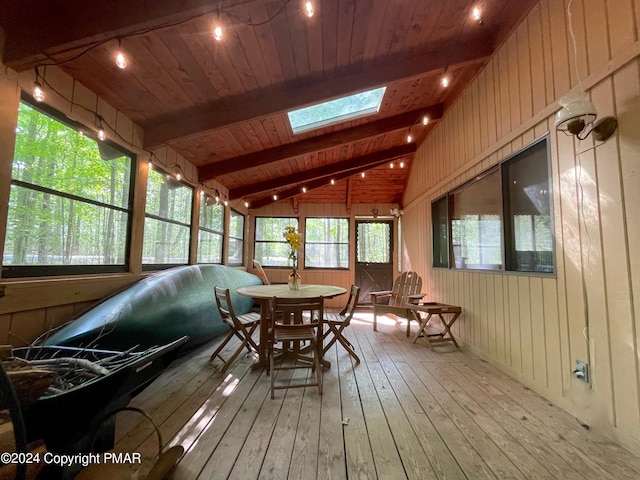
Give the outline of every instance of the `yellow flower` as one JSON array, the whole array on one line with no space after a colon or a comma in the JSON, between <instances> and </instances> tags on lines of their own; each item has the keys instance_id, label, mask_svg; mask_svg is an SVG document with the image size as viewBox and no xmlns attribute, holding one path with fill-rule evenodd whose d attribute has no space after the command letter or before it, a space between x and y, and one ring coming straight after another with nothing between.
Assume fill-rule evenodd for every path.
<instances>
[{"instance_id":1,"label":"yellow flower","mask_svg":"<svg viewBox=\"0 0 640 480\"><path fill-rule=\"evenodd\" d=\"M301 247L302 241L301 235L297 232L295 227L291 226L286 226L283 235L287 242L290 246L291 250L289 257L295 261L297 257L297 250Z\"/></svg>"}]
</instances>

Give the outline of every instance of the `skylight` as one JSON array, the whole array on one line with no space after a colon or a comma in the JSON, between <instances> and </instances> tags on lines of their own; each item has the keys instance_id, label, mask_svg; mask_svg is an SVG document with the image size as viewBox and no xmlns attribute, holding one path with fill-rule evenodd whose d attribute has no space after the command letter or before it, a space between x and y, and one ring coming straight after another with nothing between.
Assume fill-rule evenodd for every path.
<instances>
[{"instance_id":1,"label":"skylight","mask_svg":"<svg viewBox=\"0 0 640 480\"><path fill-rule=\"evenodd\" d=\"M296 134L329 125L350 120L378 112L386 87L376 89L340 98L319 104L288 112L289 119L293 133Z\"/></svg>"}]
</instances>

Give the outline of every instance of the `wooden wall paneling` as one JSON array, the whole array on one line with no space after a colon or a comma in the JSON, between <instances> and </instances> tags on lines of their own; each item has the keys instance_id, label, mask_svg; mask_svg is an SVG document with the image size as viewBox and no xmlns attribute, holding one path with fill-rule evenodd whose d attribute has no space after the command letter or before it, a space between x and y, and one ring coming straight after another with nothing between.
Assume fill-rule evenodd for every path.
<instances>
[{"instance_id":1,"label":"wooden wall paneling","mask_svg":"<svg viewBox=\"0 0 640 480\"><path fill-rule=\"evenodd\" d=\"M640 210L633 206L640 204L640 183L638 179L639 172L637 154L638 150L637 127L640 122L640 69L638 59L629 64L616 74L613 79L616 105L616 115L620 123L617 138L619 146L620 161L620 172L622 180L623 199L627 237L628 259L630 274L632 306L632 315L630 319L630 327L635 333L633 344L635 351L635 366L637 378L640 367L640 360L638 352L640 344L640 251L633 246L640 245Z\"/></svg>"},{"instance_id":2,"label":"wooden wall paneling","mask_svg":"<svg viewBox=\"0 0 640 480\"><path fill-rule=\"evenodd\" d=\"M545 0L548 2L551 49L552 54L551 59L553 71L554 85L555 95L565 95L570 88L570 71L571 59L569 56L568 45L569 41L565 21L565 2L561 2L550 0Z\"/></svg>"},{"instance_id":3,"label":"wooden wall paneling","mask_svg":"<svg viewBox=\"0 0 640 480\"><path fill-rule=\"evenodd\" d=\"M517 32L509 38L506 44L508 77L508 95L510 122L505 131L510 132L521 124L521 95L519 84L519 60L518 55L519 53Z\"/></svg>"},{"instance_id":4,"label":"wooden wall paneling","mask_svg":"<svg viewBox=\"0 0 640 480\"><path fill-rule=\"evenodd\" d=\"M494 359L496 355L496 320L493 311L495 307L493 302L495 297L493 277L495 275L485 275L485 278L483 282L484 290L481 294L483 302L482 314L485 318L486 340L486 352Z\"/></svg>"},{"instance_id":5,"label":"wooden wall paneling","mask_svg":"<svg viewBox=\"0 0 640 480\"><path fill-rule=\"evenodd\" d=\"M540 8L542 39L542 44L544 56L544 75L545 81L546 103L545 105L552 103L556 98L553 69L553 62L552 41L550 33L551 29L549 13L549 7L548 0L541 0L539 3Z\"/></svg>"},{"instance_id":6,"label":"wooden wall paneling","mask_svg":"<svg viewBox=\"0 0 640 480\"><path fill-rule=\"evenodd\" d=\"M611 58L610 49L610 42L607 22L603 20L607 18L607 10L606 6L607 0L584 0L584 5L586 13L585 20L587 34L585 39L588 52L589 73L600 70Z\"/></svg>"},{"instance_id":7,"label":"wooden wall paneling","mask_svg":"<svg viewBox=\"0 0 640 480\"><path fill-rule=\"evenodd\" d=\"M628 432L640 432L640 394L638 382L630 382L630 366L634 367L636 381L640 376L638 370L638 348L634 341L633 309L629 265L629 247L624 212L620 207L625 202L620 167L618 146L617 142L608 141L596 149L596 163L598 184L600 195L602 242L606 254L604 266L610 338L613 346L611 356L613 367L615 412L616 417L625 419L624 425L619 427ZM592 91L593 98L603 115L614 112L613 97L613 80L609 79L594 87ZM638 82L636 78L630 86L638 96ZM625 92L626 87L620 84L621 92Z\"/></svg>"},{"instance_id":8,"label":"wooden wall paneling","mask_svg":"<svg viewBox=\"0 0 640 480\"><path fill-rule=\"evenodd\" d=\"M75 315L75 304L68 304L66 305L55 306L46 309L44 321L44 332L50 332L54 329L72 320Z\"/></svg>"},{"instance_id":9,"label":"wooden wall paneling","mask_svg":"<svg viewBox=\"0 0 640 480\"><path fill-rule=\"evenodd\" d=\"M536 383L545 389L549 387L547 376L547 356L545 328L546 321L544 317L544 295L542 289L542 277L529 277L530 312L531 330L531 345L533 349L533 378Z\"/></svg>"},{"instance_id":10,"label":"wooden wall paneling","mask_svg":"<svg viewBox=\"0 0 640 480\"><path fill-rule=\"evenodd\" d=\"M115 131L111 133L106 129L105 130L107 137L111 137L116 143L124 143L124 146L131 150L133 143L133 122L119 111L116 111L116 122L114 126Z\"/></svg>"},{"instance_id":11,"label":"wooden wall paneling","mask_svg":"<svg viewBox=\"0 0 640 480\"><path fill-rule=\"evenodd\" d=\"M570 36L569 27L569 21L567 18L567 36L568 58L570 63L569 74L571 87L578 86L578 80L576 77L576 54L579 74L581 79L586 78L589 74L589 66L585 26L585 13L582 2L573 2L571 6L572 22L573 30L575 38L577 53L574 49L572 40Z\"/></svg>"},{"instance_id":12,"label":"wooden wall paneling","mask_svg":"<svg viewBox=\"0 0 640 480\"><path fill-rule=\"evenodd\" d=\"M616 0L615 5L610 4L607 10L607 19L611 42L611 52L612 58L625 52L637 38L637 25L634 25L634 21L633 0Z\"/></svg>"},{"instance_id":13,"label":"wooden wall paneling","mask_svg":"<svg viewBox=\"0 0 640 480\"><path fill-rule=\"evenodd\" d=\"M46 309L39 309L22 312L16 312L11 315L11 322L9 336L9 343L14 346L23 346L27 345L38 337L44 330Z\"/></svg>"},{"instance_id":14,"label":"wooden wall paneling","mask_svg":"<svg viewBox=\"0 0 640 480\"><path fill-rule=\"evenodd\" d=\"M520 117L518 125L521 125L533 116L533 105L532 72L529 39L528 23L525 20L517 30L516 35L517 42L518 76L519 82L518 86L520 101Z\"/></svg>"},{"instance_id":15,"label":"wooden wall paneling","mask_svg":"<svg viewBox=\"0 0 640 480\"><path fill-rule=\"evenodd\" d=\"M11 344L11 340L9 336L11 325L11 314L0 314L0 344Z\"/></svg>"},{"instance_id":16,"label":"wooden wall paneling","mask_svg":"<svg viewBox=\"0 0 640 480\"><path fill-rule=\"evenodd\" d=\"M473 102L472 107L472 118L471 120L473 128L473 139L474 137L473 148L470 158L474 158L483 151L481 126L482 124L480 114L480 91L479 82L474 82L472 86L472 95L471 97Z\"/></svg>"},{"instance_id":17,"label":"wooden wall paneling","mask_svg":"<svg viewBox=\"0 0 640 480\"><path fill-rule=\"evenodd\" d=\"M507 281L508 310L509 340L511 346L509 364L513 370L519 374L522 374L522 352L523 346L521 342L522 337L521 335L519 295L518 286L518 277L510 276Z\"/></svg>"},{"instance_id":18,"label":"wooden wall paneling","mask_svg":"<svg viewBox=\"0 0 640 480\"><path fill-rule=\"evenodd\" d=\"M507 339L506 334L506 329L504 287L504 282L505 276L501 275L493 275L492 278L494 285L493 291L494 295L492 299L490 299L493 303L493 308L491 315L493 318L495 326L494 330L495 332L495 351L494 358L504 364L507 358L506 351L506 347L505 343Z\"/></svg>"},{"instance_id":19,"label":"wooden wall paneling","mask_svg":"<svg viewBox=\"0 0 640 480\"><path fill-rule=\"evenodd\" d=\"M498 83L498 103L499 107L498 116L498 139L509 133L511 129L511 113L510 96L509 67L509 53L508 45L504 44L496 55L497 59L498 71L497 75Z\"/></svg>"},{"instance_id":20,"label":"wooden wall paneling","mask_svg":"<svg viewBox=\"0 0 640 480\"><path fill-rule=\"evenodd\" d=\"M532 10L528 18L528 45L530 65L530 89L532 105L531 117L545 108L547 104L547 99L545 79L545 61L541 17L541 8L539 2ZM527 120L526 114L522 117Z\"/></svg>"},{"instance_id":21,"label":"wooden wall paneling","mask_svg":"<svg viewBox=\"0 0 640 480\"><path fill-rule=\"evenodd\" d=\"M486 75L486 87L487 121L486 126L488 141L490 145L494 144L497 140L498 136L497 129L497 114L496 110L497 106L495 101L497 88L495 74L497 63L495 55L494 57L485 69Z\"/></svg>"},{"instance_id":22,"label":"wooden wall paneling","mask_svg":"<svg viewBox=\"0 0 640 480\"><path fill-rule=\"evenodd\" d=\"M466 164L468 160L474 157L474 146L476 139L474 131L473 101L473 89L467 89L463 95L464 101L462 102L464 115L463 122L464 135L463 144L463 162L460 164Z\"/></svg>"},{"instance_id":23,"label":"wooden wall paneling","mask_svg":"<svg viewBox=\"0 0 640 480\"><path fill-rule=\"evenodd\" d=\"M71 111L71 101L73 93L73 80L66 74L57 67L53 66L48 66L40 69L40 73L44 81L42 84L43 89L46 89L47 99L47 103L52 106L63 112L67 112Z\"/></svg>"},{"instance_id":24,"label":"wooden wall paneling","mask_svg":"<svg viewBox=\"0 0 640 480\"><path fill-rule=\"evenodd\" d=\"M477 104L477 121L479 130L480 142L478 154L486 150L490 146L489 139L488 112L488 106L489 102L487 96L487 70L485 67L480 73L478 77Z\"/></svg>"},{"instance_id":25,"label":"wooden wall paneling","mask_svg":"<svg viewBox=\"0 0 640 480\"><path fill-rule=\"evenodd\" d=\"M557 283L555 279L547 278L543 278L542 283L544 312L542 317L544 321L543 330L545 336L544 341L544 347L546 366L546 384L553 395L557 398L561 397L563 390L562 372L566 371L570 368L568 363L569 359L563 359L561 352L561 337L560 330L561 326L558 309Z\"/></svg>"},{"instance_id":26,"label":"wooden wall paneling","mask_svg":"<svg viewBox=\"0 0 640 480\"><path fill-rule=\"evenodd\" d=\"M73 89L72 96L74 104L71 107L71 109L68 114L70 118L86 125L94 125L95 121L95 116L94 112L96 108L97 100L97 96L83 85L78 82L73 82Z\"/></svg>"},{"instance_id":27,"label":"wooden wall paneling","mask_svg":"<svg viewBox=\"0 0 640 480\"><path fill-rule=\"evenodd\" d=\"M519 303L520 331L520 340L522 347L522 371L526 378L535 378L534 366L533 327L532 322L538 317L533 317L532 312L532 307L533 303L539 303L541 299L532 297L531 281L531 277L527 276L518 276Z\"/></svg>"}]
</instances>

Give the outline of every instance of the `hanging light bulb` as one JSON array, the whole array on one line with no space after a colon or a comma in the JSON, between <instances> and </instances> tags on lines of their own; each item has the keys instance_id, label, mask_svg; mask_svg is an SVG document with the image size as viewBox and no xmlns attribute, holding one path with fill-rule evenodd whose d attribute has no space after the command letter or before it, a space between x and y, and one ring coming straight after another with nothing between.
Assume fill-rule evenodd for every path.
<instances>
[{"instance_id":1,"label":"hanging light bulb","mask_svg":"<svg viewBox=\"0 0 640 480\"><path fill-rule=\"evenodd\" d=\"M393 169L394 167L394 163L392 163L394 162L390 163L390 168Z\"/></svg>"},{"instance_id":2,"label":"hanging light bulb","mask_svg":"<svg viewBox=\"0 0 640 480\"><path fill-rule=\"evenodd\" d=\"M36 101L40 102L44 101L45 97L44 93L42 89L41 85L37 79L34 83L33 96L33 97Z\"/></svg>"},{"instance_id":3,"label":"hanging light bulb","mask_svg":"<svg viewBox=\"0 0 640 480\"><path fill-rule=\"evenodd\" d=\"M249 207L249 203L250 202L246 201L245 200L244 205L247 209Z\"/></svg>"},{"instance_id":4,"label":"hanging light bulb","mask_svg":"<svg viewBox=\"0 0 640 480\"><path fill-rule=\"evenodd\" d=\"M407 143L411 143L413 140L413 138L411 134L410 133L408 134L406 139Z\"/></svg>"},{"instance_id":5,"label":"hanging light bulb","mask_svg":"<svg viewBox=\"0 0 640 480\"><path fill-rule=\"evenodd\" d=\"M429 118L425 115L422 119L422 123L425 127L429 122Z\"/></svg>"},{"instance_id":6,"label":"hanging light bulb","mask_svg":"<svg viewBox=\"0 0 640 480\"><path fill-rule=\"evenodd\" d=\"M219 192L216 188L215 193L215 198L216 204L218 204L220 200Z\"/></svg>"},{"instance_id":7,"label":"hanging light bulb","mask_svg":"<svg viewBox=\"0 0 640 480\"><path fill-rule=\"evenodd\" d=\"M400 168L404 168L405 164L404 161L401 161L400 164Z\"/></svg>"},{"instance_id":8,"label":"hanging light bulb","mask_svg":"<svg viewBox=\"0 0 640 480\"><path fill-rule=\"evenodd\" d=\"M106 139L106 135L104 130L101 126L98 131L98 136L99 140L103 141Z\"/></svg>"},{"instance_id":9,"label":"hanging light bulb","mask_svg":"<svg viewBox=\"0 0 640 480\"><path fill-rule=\"evenodd\" d=\"M278 199L278 197L276 193L274 193L272 197L274 201L277 201Z\"/></svg>"},{"instance_id":10,"label":"hanging light bulb","mask_svg":"<svg viewBox=\"0 0 640 480\"><path fill-rule=\"evenodd\" d=\"M177 172L176 174L176 178L179 182L180 181L182 177L181 176L180 172Z\"/></svg>"},{"instance_id":11,"label":"hanging light bulb","mask_svg":"<svg viewBox=\"0 0 640 480\"><path fill-rule=\"evenodd\" d=\"M335 180L332 178L330 182L332 184L330 185L335 185Z\"/></svg>"},{"instance_id":12,"label":"hanging light bulb","mask_svg":"<svg viewBox=\"0 0 640 480\"><path fill-rule=\"evenodd\" d=\"M228 206L228 202L226 199L224 202L225 207L226 206Z\"/></svg>"},{"instance_id":13,"label":"hanging light bulb","mask_svg":"<svg viewBox=\"0 0 640 480\"><path fill-rule=\"evenodd\" d=\"M366 175L364 171L362 172L361 173L361 177L364 178L365 178L365 174Z\"/></svg>"},{"instance_id":14,"label":"hanging light bulb","mask_svg":"<svg viewBox=\"0 0 640 480\"><path fill-rule=\"evenodd\" d=\"M312 2L311 1L307 1L305 4L305 13L309 18L313 17L314 13L314 7Z\"/></svg>"},{"instance_id":15,"label":"hanging light bulb","mask_svg":"<svg viewBox=\"0 0 640 480\"><path fill-rule=\"evenodd\" d=\"M151 169L153 168L153 163L151 157L148 162L148 168Z\"/></svg>"},{"instance_id":16,"label":"hanging light bulb","mask_svg":"<svg viewBox=\"0 0 640 480\"><path fill-rule=\"evenodd\" d=\"M481 22L482 18L481 15L481 11L479 7L475 7L472 12L472 16L475 21Z\"/></svg>"},{"instance_id":17,"label":"hanging light bulb","mask_svg":"<svg viewBox=\"0 0 640 480\"><path fill-rule=\"evenodd\" d=\"M216 25L213 32L214 39L217 41L221 41L223 37L223 31L220 25Z\"/></svg>"},{"instance_id":18,"label":"hanging light bulb","mask_svg":"<svg viewBox=\"0 0 640 480\"><path fill-rule=\"evenodd\" d=\"M122 40L119 37L118 42L118 51L116 55L115 62L117 67L123 70L127 67L128 64L127 59L122 50L121 45Z\"/></svg>"},{"instance_id":19,"label":"hanging light bulb","mask_svg":"<svg viewBox=\"0 0 640 480\"><path fill-rule=\"evenodd\" d=\"M442 77L441 83L444 88L448 87L449 83L449 81L448 77L444 76Z\"/></svg>"},{"instance_id":20,"label":"hanging light bulb","mask_svg":"<svg viewBox=\"0 0 640 480\"><path fill-rule=\"evenodd\" d=\"M36 101L40 102L44 101L45 97L44 91L42 90L42 86L39 81L39 72L37 67L35 67L35 80L33 86L33 97Z\"/></svg>"},{"instance_id":21,"label":"hanging light bulb","mask_svg":"<svg viewBox=\"0 0 640 480\"><path fill-rule=\"evenodd\" d=\"M308 187L304 186L302 188L302 193L306 193L307 192L307 188Z\"/></svg>"}]
</instances>

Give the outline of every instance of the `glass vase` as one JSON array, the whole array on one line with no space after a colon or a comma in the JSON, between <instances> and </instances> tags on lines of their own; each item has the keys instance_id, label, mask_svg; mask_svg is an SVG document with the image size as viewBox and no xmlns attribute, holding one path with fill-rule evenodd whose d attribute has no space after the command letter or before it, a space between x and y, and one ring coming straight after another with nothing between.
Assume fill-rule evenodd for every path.
<instances>
[{"instance_id":1,"label":"glass vase","mask_svg":"<svg viewBox=\"0 0 640 480\"><path fill-rule=\"evenodd\" d=\"M294 290L298 290L300 286L301 282L301 276L298 272L297 270L293 270L290 274L288 278L288 283L289 289Z\"/></svg>"}]
</instances>

